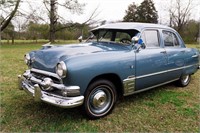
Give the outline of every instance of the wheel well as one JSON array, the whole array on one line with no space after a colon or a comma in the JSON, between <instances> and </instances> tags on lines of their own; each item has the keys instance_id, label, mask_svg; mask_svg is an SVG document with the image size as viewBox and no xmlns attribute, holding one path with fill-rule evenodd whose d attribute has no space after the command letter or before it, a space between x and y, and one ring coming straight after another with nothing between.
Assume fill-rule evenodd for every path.
<instances>
[{"instance_id":1,"label":"wheel well","mask_svg":"<svg viewBox=\"0 0 200 133\"><path fill-rule=\"evenodd\" d=\"M104 74L97 76L91 80L88 86L93 82L99 80L100 79L104 79L108 80L114 84L116 88L116 90L118 94L119 97L123 96L123 85L118 75L114 74Z\"/></svg>"}]
</instances>

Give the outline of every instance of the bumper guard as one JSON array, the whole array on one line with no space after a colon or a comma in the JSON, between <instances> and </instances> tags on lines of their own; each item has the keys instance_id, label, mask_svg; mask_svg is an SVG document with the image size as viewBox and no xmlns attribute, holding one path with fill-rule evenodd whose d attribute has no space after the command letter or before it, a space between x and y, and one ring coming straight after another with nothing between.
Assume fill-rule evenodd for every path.
<instances>
[{"instance_id":1,"label":"bumper guard","mask_svg":"<svg viewBox=\"0 0 200 133\"><path fill-rule=\"evenodd\" d=\"M38 85L43 85L44 83L38 79L35 79L37 78L31 76L31 74L29 74L28 79L26 75L30 72L25 72L23 76L22 75L18 75L19 88L20 90L24 90L26 92L30 95L34 97L34 100L38 102L42 101L59 107L66 108L71 108L76 107L82 105L84 100L84 96L79 96L67 97L61 96L46 92L46 91L41 90L40 86ZM77 86L65 86L62 84L61 84L56 87L61 87L57 89L59 89L62 88L66 90L70 93L74 93L72 92L75 91L75 93L80 93L80 88ZM30 84L30 81L37 81L37 82L34 86ZM55 86L55 85L56 84L52 85Z\"/></svg>"}]
</instances>

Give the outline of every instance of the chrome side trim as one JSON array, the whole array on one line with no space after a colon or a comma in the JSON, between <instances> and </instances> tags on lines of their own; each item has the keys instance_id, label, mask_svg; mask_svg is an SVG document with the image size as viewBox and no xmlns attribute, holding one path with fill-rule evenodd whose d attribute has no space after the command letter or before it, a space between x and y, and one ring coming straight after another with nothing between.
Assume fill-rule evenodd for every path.
<instances>
[{"instance_id":1,"label":"chrome side trim","mask_svg":"<svg viewBox=\"0 0 200 133\"><path fill-rule=\"evenodd\" d=\"M161 74L168 72L167 70L165 71L164 71L153 73L140 76L137 76L136 79L138 79L142 78L156 75Z\"/></svg>"},{"instance_id":2,"label":"chrome side trim","mask_svg":"<svg viewBox=\"0 0 200 133\"><path fill-rule=\"evenodd\" d=\"M132 94L135 90L135 77L133 76L129 77L128 78L123 80L124 92L123 96L124 95L125 96Z\"/></svg>"},{"instance_id":3,"label":"chrome side trim","mask_svg":"<svg viewBox=\"0 0 200 133\"><path fill-rule=\"evenodd\" d=\"M140 76L137 76L136 79L138 79L142 78L156 75L165 73L174 71L187 68L191 67L195 65L198 65L196 64L192 65L190 65L186 66L173 69L171 69L159 72L148 74Z\"/></svg>"},{"instance_id":4,"label":"chrome side trim","mask_svg":"<svg viewBox=\"0 0 200 133\"><path fill-rule=\"evenodd\" d=\"M159 84L146 88L139 90L129 94L129 95L138 93L152 89L156 87L157 87L170 83L178 80L179 78L172 80ZM127 96L127 95L126 94L126 96Z\"/></svg>"},{"instance_id":5,"label":"chrome side trim","mask_svg":"<svg viewBox=\"0 0 200 133\"><path fill-rule=\"evenodd\" d=\"M198 64L192 64L194 65L190 65L186 66L173 69L171 69L159 72L148 74L140 76L134 77L135 76L130 76L126 79L123 80L124 92L123 96L124 95L125 96L141 92L152 88L166 84L172 82L176 80L179 80L177 79L171 80L164 83L160 84L144 89L137 91L135 91L135 80L138 79L139 79L152 76L165 73L174 71L183 69L191 67L196 65Z\"/></svg>"}]
</instances>

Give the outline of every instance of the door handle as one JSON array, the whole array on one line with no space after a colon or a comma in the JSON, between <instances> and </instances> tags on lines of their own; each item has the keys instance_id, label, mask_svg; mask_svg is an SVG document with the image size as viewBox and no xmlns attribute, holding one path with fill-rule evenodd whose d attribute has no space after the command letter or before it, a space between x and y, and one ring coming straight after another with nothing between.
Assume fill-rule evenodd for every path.
<instances>
[{"instance_id":1,"label":"door handle","mask_svg":"<svg viewBox=\"0 0 200 133\"><path fill-rule=\"evenodd\" d=\"M166 51L161 51L160 53L166 54Z\"/></svg>"},{"instance_id":2,"label":"door handle","mask_svg":"<svg viewBox=\"0 0 200 133\"><path fill-rule=\"evenodd\" d=\"M191 57L194 58L198 57L198 55L196 54Z\"/></svg>"}]
</instances>

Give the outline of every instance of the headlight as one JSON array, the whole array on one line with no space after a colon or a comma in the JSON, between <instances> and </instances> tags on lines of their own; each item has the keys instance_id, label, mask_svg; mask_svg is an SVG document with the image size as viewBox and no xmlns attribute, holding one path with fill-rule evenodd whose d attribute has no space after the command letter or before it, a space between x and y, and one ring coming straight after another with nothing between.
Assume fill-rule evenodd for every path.
<instances>
[{"instance_id":1,"label":"headlight","mask_svg":"<svg viewBox=\"0 0 200 133\"><path fill-rule=\"evenodd\" d=\"M24 57L24 62L28 65L30 65L31 59L29 54L25 54Z\"/></svg>"},{"instance_id":2,"label":"headlight","mask_svg":"<svg viewBox=\"0 0 200 133\"><path fill-rule=\"evenodd\" d=\"M56 72L58 75L59 76L63 78L66 77L67 72L67 68L64 62L62 61L58 63L56 67Z\"/></svg>"}]
</instances>

